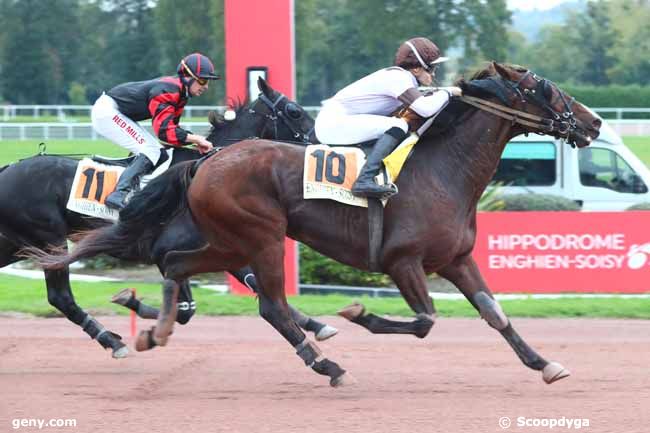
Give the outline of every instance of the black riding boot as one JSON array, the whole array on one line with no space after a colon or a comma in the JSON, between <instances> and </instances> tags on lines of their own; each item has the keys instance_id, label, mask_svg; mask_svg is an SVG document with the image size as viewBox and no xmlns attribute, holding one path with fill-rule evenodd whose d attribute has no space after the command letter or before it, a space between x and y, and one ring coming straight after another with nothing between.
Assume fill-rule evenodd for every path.
<instances>
[{"instance_id":1,"label":"black riding boot","mask_svg":"<svg viewBox=\"0 0 650 433\"><path fill-rule=\"evenodd\" d=\"M153 165L149 159L143 154L138 154L131 163L124 171L121 175L114 191L106 198L105 202L106 206L113 209L122 210L126 205L126 198L129 193L139 181L141 176L147 174L153 169Z\"/></svg>"},{"instance_id":2,"label":"black riding boot","mask_svg":"<svg viewBox=\"0 0 650 433\"><path fill-rule=\"evenodd\" d=\"M396 187L392 184L386 185L378 185L374 178L378 175L382 165L382 160L392 152L406 136L406 133L399 128L393 127L387 131L378 139L368 157L357 179L353 185L351 191L356 196L375 198L387 198L397 193Z\"/></svg>"}]
</instances>

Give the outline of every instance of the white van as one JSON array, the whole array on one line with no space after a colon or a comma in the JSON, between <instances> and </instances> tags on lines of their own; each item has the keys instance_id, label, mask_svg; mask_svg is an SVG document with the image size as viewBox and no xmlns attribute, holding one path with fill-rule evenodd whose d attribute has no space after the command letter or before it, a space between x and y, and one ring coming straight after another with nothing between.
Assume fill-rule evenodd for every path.
<instances>
[{"instance_id":1,"label":"white van","mask_svg":"<svg viewBox=\"0 0 650 433\"><path fill-rule=\"evenodd\" d=\"M650 170L626 146L613 129L603 122L598 139L589 146L581 149L574 149L566 143L552 137L532 134L515 138L507 144L492 182L502 182L501 192L506 194L517 193L530 193L558 195L575 201L586 211L606 211L623 210L632 205L643 202L650 202Z\"/></svg>"}]
</instances>

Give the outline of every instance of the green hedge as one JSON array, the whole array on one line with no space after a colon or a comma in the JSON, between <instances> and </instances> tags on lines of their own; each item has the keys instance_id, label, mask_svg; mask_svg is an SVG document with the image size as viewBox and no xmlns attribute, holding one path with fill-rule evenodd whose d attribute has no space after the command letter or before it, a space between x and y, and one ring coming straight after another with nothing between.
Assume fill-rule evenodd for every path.
<instances>
[{"instance_id":1,"label":"green hedge","mask_svg":"<svg viewBox=\"0 0 650 433\"><path fill-rule=\"evenodd\" d=\"M642 203L639 203L631 206L626 209L627 210L631 211L636 210L650 210L650 203L646 202Z\"/></svg>"},{"instance_id":2,"label":"green hedge","mask_svg":"<svg viewBox=\"0 0 650 433\"><path fill-rule=\"evenodd\" d=\"M503 210L506 211L579 211L580 207L577 203L571 200L558 196L542 194L508 194L501 197L504 203Z\"/></svg>"},{"instance_id":3,"label":"green hedge","mask_svg":"<svg viewBox=\"0 0 650 433\"><path fill-rule=\"evenodd\" d=\"M321 284L355 286L382 287L389 287L393 286L391 279L387 275L379 274L367 273L339 263L318 253L304 244L300 244L300 282L308 284Z\"/></svg>"},{"instance_id":4,"label":"green hedge","mask_svg":"<svg viewBox=\"0 0 650 433\"><path fill-rule=\"evenodd\" d=\"M582 103L590 107L609 107L616 108L620 107L637 108L650 108L650 86L629 85L591 86L584 86L565 84L560 86L562 89ZM650 113L634 113L634 118L650 118ZM608 118L614 118L616 113L603 113L603 117Z\"/></svg>"}]
</instances>

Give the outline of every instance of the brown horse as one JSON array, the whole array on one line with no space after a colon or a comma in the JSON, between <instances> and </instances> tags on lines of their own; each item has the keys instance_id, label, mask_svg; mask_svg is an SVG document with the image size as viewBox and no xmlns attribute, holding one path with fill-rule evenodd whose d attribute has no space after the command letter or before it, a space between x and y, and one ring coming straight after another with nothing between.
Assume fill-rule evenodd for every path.
<instances>
[{"instance_id":1,"label":"brown horse","mask_svg":"<svg viewBox=\"0 0 650 433\"><path fill-rule=\"evenodd\" d=\"M548 384L570 374L560 364L544 360L517 334L484 281L472 256L476 233L476 204L494 173L505 145L514 136L530 132L547 134L566 139L570 144L585 147L597 136L601 121L585 107L571 99L554 84L522 68L493 63L469 81L459 82L466 96L450 103L431 128L424 133L398 179L399 193L387 203L380 261L382 271L391 276L416 316L413 322L391 321L369 314L358 304L343 311L342 315L376 333L407 333L422 337L427 335L435 321L435 309L426 287L426 275L434 272L454 283L487 322L501 333L525 365L543 373L543 378ZM345 383L346 373L337 364L323 357L322 353L291 320L284 291L283 259L285 234L345 264L367 271L369 254L366 209L323 200L304 200L302 188L305 148L271 141L248 140L225 149L195 169L191 164L178 168L145 189L165 187L162 182L175 182L185 194L164 197L168 204L168 214L188 208L209 242L204 248L190 252L171 252L164 258L169 296L162 309L173 313L173 297L178 291L178 281L196 273L232 269L251 264L267 299L260 303L260 314L287 339L307 365L320 374L329 376L333 386ZM143 226L168 219L161 212L147 213L147 201L138 199L142 211L138 218L122 222L109 231L89 236L68 255L41 257L43 264L50 267L61 266L81 258L134 242ZM159 318L159 332L170 332L171 326Z\"/></svg>"}]
</instances>

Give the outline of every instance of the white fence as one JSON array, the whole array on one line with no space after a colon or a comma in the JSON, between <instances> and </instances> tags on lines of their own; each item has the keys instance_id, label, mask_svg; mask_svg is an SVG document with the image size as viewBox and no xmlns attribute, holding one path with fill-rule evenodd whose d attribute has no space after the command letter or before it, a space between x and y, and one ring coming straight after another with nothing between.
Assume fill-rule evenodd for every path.
<instances>
[{"instance_id":1,"label":"white fence","mask_svg":"<svg viewBox=\"0 0 650 433\"><path fill-rule=\"evenodd\" d=\"M93 106L87 105L2 105L0 109L2 112L2 122L10 122L19 117L29 117L36 119L47 116L49 117L56 116L59 122L63 122L70 121L69 117L90 117L90 112ZM190 105L185 107L183 115L184 119L190 119L196 117L206 117L210 111L216 111L223 114L227 107L223 106ZM319 106L302 107L311 114L317 113L320 108Z\"/></svg>"},{"instance_id":2,"label":"white fence","mask_svg":"<svg viewBox=\"0 0 650 433\"><path fill-rule=\"evenodd\" d=\"M95 140L100 138L93 129L91 124L87 122L76 122L69 117L78 116L87 117L90 113L91 106L79 105L15 105L11 106L0 106L4 122L0 122L0 140L43 140L66 139L84 139ZM650 119L627 119L634 114L645 114L650 113L650 108L593 108L599 114L616 113L616 119L608 119L607 121L621 136L650 136ZM192 118L201 117L206 118L209 111L216 110L222 114L226 107L220 106L185 106L182 126L196 133L206 135L210 127L209 122L191 122ZM59 122L9 122L19 116L30 116L36 119L45 116L57 116ZM303 107L310 115L315 116L321 108L317 106ZM150 122L141 122L142 126L151 131Z\"/></svg>"}]
</instances>

